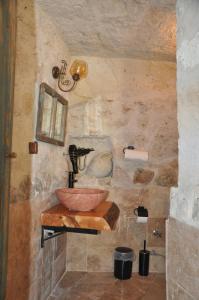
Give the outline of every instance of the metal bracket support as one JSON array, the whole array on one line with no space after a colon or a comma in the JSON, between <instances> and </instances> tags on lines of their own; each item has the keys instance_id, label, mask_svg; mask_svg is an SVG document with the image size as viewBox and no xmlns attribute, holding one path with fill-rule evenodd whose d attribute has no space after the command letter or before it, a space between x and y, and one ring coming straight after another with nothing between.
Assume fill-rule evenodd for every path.
<instances>
[{"instance_id":1,"label":"metal bracket support","mask_svg":"<svg viewBox=\"0 0 199 300\"><path fill-rule=\"evenodd\" d=\"M42 226L41 229L41 248L45 247L44 246L44 242L47 240L51 239L67 232L81 233L84 234L91 234L96 235L100 233L100 231L94 229L78 228L64 227L46 226Z\"/></svg>"}]
</instances>

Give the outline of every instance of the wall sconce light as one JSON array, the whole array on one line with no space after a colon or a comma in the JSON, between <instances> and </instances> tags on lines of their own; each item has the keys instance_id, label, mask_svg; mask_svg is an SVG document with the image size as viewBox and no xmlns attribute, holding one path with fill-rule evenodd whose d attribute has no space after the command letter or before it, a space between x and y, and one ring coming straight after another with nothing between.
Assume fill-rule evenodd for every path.
<instances>
[{"instance_id":1,"label":"wall sconce light","mask_svg":"<svg viewBox=\"0 0 199 300\"><path fill-rule=\"evenodd\" d=\"M58 86L61 91L66 92L72 91L75 87L77 83L79 80L86 77L88 72L88 68L87 63L82 60L75 60L72 64L70 68L69 72L72 78L73 79L68 79L67 76L66 72L67 68L67 64L65 60L62 60L62 65L60 69L58 66L54 66L52 70L52 74L53 78L58 79Z\"/></svg>"}]
</instances>

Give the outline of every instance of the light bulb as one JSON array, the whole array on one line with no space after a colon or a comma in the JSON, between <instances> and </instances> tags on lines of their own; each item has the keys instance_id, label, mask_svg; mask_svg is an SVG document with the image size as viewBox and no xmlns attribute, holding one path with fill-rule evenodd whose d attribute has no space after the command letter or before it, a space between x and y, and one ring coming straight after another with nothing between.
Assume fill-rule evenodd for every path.
<instances>
[{"instance_id":1,"label":"light bulb","mask_svg":"<svg viewBox=\"0 0 199 300\"><path fill-rule=\"evenodd\" d=\"M82 60L75 60L72 64L70 68L70 73L74 81L78 81L78 80L86 77L88 73L88 67L86 62Z\"/></svg>"}]
</instances>

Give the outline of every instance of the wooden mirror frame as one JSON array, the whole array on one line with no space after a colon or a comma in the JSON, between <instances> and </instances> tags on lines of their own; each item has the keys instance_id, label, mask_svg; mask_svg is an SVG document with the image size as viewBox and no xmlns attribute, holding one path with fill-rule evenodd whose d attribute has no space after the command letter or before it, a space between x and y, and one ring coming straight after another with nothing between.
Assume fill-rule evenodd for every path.
<instances>
[{"instance_id":1,"label":"wooden mirror frame","mask_svg":"<svg viewBox=\"0 0 199 300\"><path fill-rule=\"evenodd\" d=\"M57 145L62 146L64 146L65 141L66 127L67 114L68 106L68 101L65 99L60 95L53 89L50 86L43 82L40 86L39 96L38 111L37 117L36 138L37 140ZM57 113L57 109L59 104L61 104L62 105L61 110L61 120L59 130L61 131L60 136L60 140L56 135ZM50 115L45 115L44 106L45 102L43 101L48 101L47 97L51 96L52 103L50 109ZM44 118L47 118L46 119L49 123L48 133L43 131L44 123Z\"/></svg>"}]
</instances>

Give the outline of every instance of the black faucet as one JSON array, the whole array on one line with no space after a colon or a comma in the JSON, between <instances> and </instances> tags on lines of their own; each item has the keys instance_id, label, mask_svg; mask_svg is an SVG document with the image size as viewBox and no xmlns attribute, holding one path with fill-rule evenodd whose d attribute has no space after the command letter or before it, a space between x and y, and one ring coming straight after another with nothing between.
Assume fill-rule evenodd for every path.
<instances>
[{"instance_id":1,"label":"black faucet","mask_svg":"<svg viewBox=\"0 0 199 300\"><path fill-rule=\"evenodd\" d=\"M78 181L75 179L75 175L74 172L69 172L68 181L68 188L74 188L74 183Z\"/></svg>"}]
</instances>

